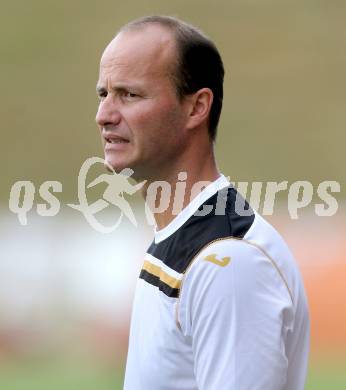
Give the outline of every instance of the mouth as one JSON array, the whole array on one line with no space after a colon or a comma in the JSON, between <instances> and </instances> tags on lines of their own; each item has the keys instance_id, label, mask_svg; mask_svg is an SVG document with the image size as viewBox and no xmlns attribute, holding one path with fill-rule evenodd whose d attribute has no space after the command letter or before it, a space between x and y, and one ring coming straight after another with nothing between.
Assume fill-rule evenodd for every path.
<instances>
[{"instance_id":1,"label":"mouth","mask_svg":"<svg viewBox=\"0 0 346 390\"><path fill-rule=\"evenodd\" d=\"M129 140L119 135L108 132L103 134L103 138L105 142L106 145L113 144L117 145L122 144L126 144L130 142Z\"/></svg>"},{"instance_id":2,"label":"mouth","mask_svg":"<svg viewBox=\"0 0 346 390\"><path fill-rule=\"evenodd\" d=\"M105 138L106 143L114 144L129 143L129 141L124 139L118 138L115 139L111 138Z\"/></svg>"}]
</instances>

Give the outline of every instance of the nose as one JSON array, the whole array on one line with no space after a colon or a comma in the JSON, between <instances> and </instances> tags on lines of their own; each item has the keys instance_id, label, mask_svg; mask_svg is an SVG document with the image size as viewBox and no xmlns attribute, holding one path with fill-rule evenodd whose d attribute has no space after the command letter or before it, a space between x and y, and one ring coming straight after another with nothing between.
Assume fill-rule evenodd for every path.
<instances>
[{"instance_id":1,"label":"nose","mask_svg":"<svg viewBox=\"0 0 346 390\"><path fill-rule=\"evenodd\" d=\"M100 102L97 113L96 112L96 117L95 119L98 126L102 128L108 125L110 125L114 126L118 125L121 119L121 115L115 103L111 98L112 97L108 95L105 99Z\"/></svg>"}]
</instances>

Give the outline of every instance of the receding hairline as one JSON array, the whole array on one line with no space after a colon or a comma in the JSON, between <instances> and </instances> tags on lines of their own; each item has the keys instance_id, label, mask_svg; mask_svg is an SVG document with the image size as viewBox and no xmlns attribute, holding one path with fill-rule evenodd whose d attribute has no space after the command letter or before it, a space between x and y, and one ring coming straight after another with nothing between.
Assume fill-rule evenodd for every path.
<instances>
[{"instance_id":1,"label":"receding hairline","mask_svg":"<svg viewBox=\"0 0 346 390\"><path fill-rule=\"evenodd\" d=\"M154 22L149 22L137 23L136 20L120 28L116 34L110 42L109 42L101 56L100 65L101 66L105 54L115 40L123 35L128 34L134 34L138 33L155 28L166 31L169 35L167 37L171 38L169 43L170 49L169 58L167 62L167 73L172 82L172 86L176 89L176 81L177 69L179 66L180 57L180 53L178 45L178 40L174 30L174 26L170 27L162 23L153 21Z\"/></svg>"},{"instance_id":2,"label":"receding hairline","mask_svg":"<svg viewBox=\"0 0 346 390\"><path fill-rule=\"evenodd\" d=\"M157 25L167 29L173 32L179 25L183 25L186 27L194 28L193 26L177 18L170 16L153 15L151 16L147 16L136 19L129 22L120 28L118 32L119 33L124 31L139 30L151 25Z\"/></svg>"},{"instance_id":3,"label":"receding hairline","mask_svg":"<svg viewBox=\"0 0 346 390\"><path fill-rule=\"evenodd\" d=\"M212 40L200 29L197 27L180 19L173 16L163 15L153 15L149 16L145 16L131 21L126 24L120 28L114 38L115 38L122 33L130 32L140 32L148 28L154 27L156 26L170 33L173 39L175 53L176 55L175 57L177 61L175 66L179 66L180 59L182 53L180 48L181 34L185 34L188 32L195 34L201 38L213 44Z\"/></svg>"},{"instance_id":4,"label":"receding hairline","mask_svg":"<svg viewBox=\"0 0 346 390\"><path fill-rule=\"evenodd\" d=\"M181 99L182 97L179 93L177 86L178 84L178 74L182 55L180 47L178 30L183 26L188 29L193 29L198 31L201 35L205 36L202 31L198 30L193 26L179 19L172 16L160 15L154 15L150 16L147 16L136 19L129 22L120 28L114 37L112 41L122 34L142 32L143 31L151 28L156 27L169 33L172 39L172 46L171 61L168 65L168 72L174 88L175 88L177 96Z\"/></svg>"},{"instance_id":5,"label":"receding hairline","mask_svg":"<svg viewBox=\"0 0 346 390\"><path fill-rule=\"evenodd\" d=\"M158 27L162 30L166 30L166 32L170 35L166 35L168 39L164 40L165 39L158 40L158 45L164 46L166 47L171 44L172 48L175 52L172 53L173 56L178 53L177 40L174 34L174 31L170 29L163 25L155 24L158 26L154 26L154 23L150 24L144 24L140 26L133 26L133 28L120 29L110 42L108 44L104 50L101 57L102 62L102 58L108 50L111 50L112 46L116 40L121 38L123 36L128 34L132 35L133 34L135 35L140 32L144 30L149 30L153 27ZM159 38L165 38L161 34ZM154 36L157 37L157 34Z\"/></svg>"},{"instance_id":6,"label":"receding hairline","mask_svg":"<svg viewBox=\"0 0 346 390\"><path fill-rule=\"evenodd\" d=\"M136 19L129 22L120 28L115 36L115 37L123 32L140 31L151 26L157 26L162 28L171 33L174 39L178 53L179 55L179 50L178 46L179 42L179 34L183 30L192 32L197 35L213 44L212 40L200 29L197 27L180 19L173 16L163 15L150 15L152 16L147 16Z\"/></svg>"}]
</instances>

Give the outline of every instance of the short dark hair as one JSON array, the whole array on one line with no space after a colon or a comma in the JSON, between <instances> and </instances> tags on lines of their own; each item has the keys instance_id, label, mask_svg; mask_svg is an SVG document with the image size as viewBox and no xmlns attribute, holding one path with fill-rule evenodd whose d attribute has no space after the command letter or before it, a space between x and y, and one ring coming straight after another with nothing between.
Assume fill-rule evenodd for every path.
<instances>
[{"instance_id":1,"label":"short dark hair","mask_svg":"<svg viewBox=\"0 0 346 390\"><path fill-rule=\"evenodd\" d=\"M202 88L210 88L213 93L213 101L209 115L208 130L211 140L215 140L223 99L223 89L224 69L221 57L215 45L205 34L195 27L174 17L168 16L153 15L140 18L130 22L121 28L119 32L140 28L149 24L159 24L173 31L176 41L178 56L176 65L172 76L178 97L180 99L187 95L194 93Z\"/></svg>"}]
</instances>

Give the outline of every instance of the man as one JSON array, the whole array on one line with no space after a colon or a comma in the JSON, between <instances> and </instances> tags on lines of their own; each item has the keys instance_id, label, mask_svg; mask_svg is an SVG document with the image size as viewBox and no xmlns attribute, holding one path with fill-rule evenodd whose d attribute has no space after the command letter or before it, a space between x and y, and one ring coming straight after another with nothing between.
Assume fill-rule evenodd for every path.
<instances>
[{"instance_id":1,"label":"man","mask_svg":"<svg viewBox=\"0 0 346 390\"><path fill-rule=\"evenodd\" d=\"M226 178L219 173L215 162L213 146L223 98L223 64L215 45L197 29L175 18L154 16L136 20L123 27L102 54L97 89L100 99L96 120L101 131L106 163L118 172L126 168L132 168L137 181L147 180L142 194L146 197L152 184L158 181L168 183L173 188L185 188L182 200L183 210L175 216L173 198L164 212L155 212L155 201L151 203L156 223L155 239L148 250L138 281L134 303L124 386L124 390L303 390L308 359L309 327L306 299L301 279L288 248L276 231L246 204L240 213L239 197Z\"/></svg>"}]
</instances>

